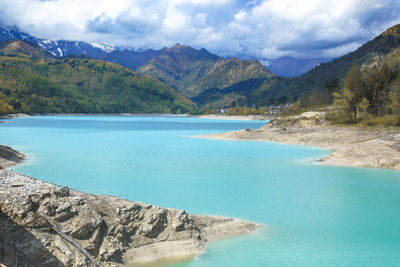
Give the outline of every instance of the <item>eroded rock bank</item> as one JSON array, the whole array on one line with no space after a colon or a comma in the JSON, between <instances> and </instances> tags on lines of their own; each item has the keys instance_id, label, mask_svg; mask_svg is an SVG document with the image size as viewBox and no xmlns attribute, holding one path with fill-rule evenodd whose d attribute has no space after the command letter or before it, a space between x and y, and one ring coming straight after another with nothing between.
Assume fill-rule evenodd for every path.
<instances>
[{"instance_id":1,"label":"eroded rock bank","mask_svg":"<svg viewBox=\"0 0 400 267\"><path fill-rule=\"evenodd\" d=\"M14 165L23 161L25 157L24 155L15 150L8 146L0 145L0 169L2 169L10 167Z\"/></svg>"},{"instance_id":2,"label":"eroded rock bank","mask_svg":"<svg viewBox=\"0 0 400 267\"><path fill-rule=\"evenodd\" d=\"M118 266L128 264L140 264L162 260L193 257L203 252L207 241L248 233L259 226L256 224L241 220L214 216L192 215L182 210L169 209L109 196L94 195L71 190L66 187L61 187L10 171L6 169L0 169L0 265L11 266ZM9 166L21 160L16 158L3 159L4 166Z\"/></svg>"},{"instance_id":3,"label":"eroded rock bank","mask_svg":"<svg viewBox=\"0 0 400 267\"><path fill-rule=\"evenodd\" d=\"M326 121L324 112L307 112L300 115L276 118L269 123L257 130L250 129L231 132L197 136L203 138L208 138L224 140L241 140L270 141L288 144L316 146L328 149L334 151L329 155L317 161L324 164L358 167L381 168L400 170L400 132L399 128L393 127L359 127L331 125Z\"/></svg>"}]
</instances>

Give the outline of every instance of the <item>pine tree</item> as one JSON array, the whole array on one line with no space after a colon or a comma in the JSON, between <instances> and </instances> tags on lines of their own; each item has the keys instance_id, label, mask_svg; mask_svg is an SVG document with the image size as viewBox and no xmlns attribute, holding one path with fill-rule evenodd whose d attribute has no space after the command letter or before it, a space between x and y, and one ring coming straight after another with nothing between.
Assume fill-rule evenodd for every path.
<instances>
[{"instance_id":1,"label":"pine tree","mask_svg":"<svg viewBox=\"0 0 400 267\"><path fill-rule=\"evenodd\" d=\"M367 98L363 98L359 105L359 117L364 118L368 117L369 103L368 99Z\"/></svg>"},{"instance_id":2,"label":"pine tree","mask_svg":"<svg viewBox=\"0 0 400 267\"><path fill-rule=\"evenodd\" d=\"M393 90L390 94L390 101L391 99L390 109L392 114L395 115L397 121L397 125L400 125L400 72L399 72L394 84L394 88Z\"/></svg>"},{"instance_id":3,"label":"pine tree","mask_svg":"<svg viewBox=\"0 0 400 267\"><path fill-rule=\"evenodd\" d=\"M349 122L353 120L353 113L347 100L345 96L344 95L334 91L333 96L334 101L333 99L332 109L330 113L329 114L330 120L335 123L345 123ZM350 93L352 92L347 92Z\"/></svg>"},{"instance_id":4,"label":"pine tree","mask_svg":"<svg viewBox=\"0 0 400 267\"><path fill-rule=\"evenodd\" d=\"M382 116L387 114L387 109L389 90L390 92L389 85L390 87L391 77L392 75L390 70L386 64L384 64L381 68L377 74L376 79L376 83L373 102L374 104L374 115L377 116Z\"/></svg>"},{"instance_id":5,"label":"pine tree","mask_svg":"<svg viewBox=\"0 0 400 267\"><path fill-rule=\"evenodd\" d=\"M329 97L328 98L329 103L332 103L333 101L333 93L338 91L339 89L339 82L337 78L334 78L326 80L325 85L324 87L327 92Z\"/></svg>"},{"instance_id":6,"label":"pine tree","mask_svg":"<svg viewBox=\"0 0 400 267\"><path fill-rule=\"evenodd\" d=\"M368 103L373 103L373 98L376 85L376 77L378 73L379 70L377 66L375 65L371 68L364 68L362 72L362 76L364 81L364 89L363 96L370 102Z\"/></svg>"},{"instance_id":7,"label":"pine tree","mask_svg":"<svg viewBox=\"0 0 400 267\"><path fill-rule=\"evenodd\" d=\"M364 89L364 85L362 79L361 72L360 68L356 65L353 65L353 66L347 75L345 80L343 92L343 95L348 105L353 117L357 119L357 114L359 107L359 103L362 101Z\"/></svg>"}]
</instances>

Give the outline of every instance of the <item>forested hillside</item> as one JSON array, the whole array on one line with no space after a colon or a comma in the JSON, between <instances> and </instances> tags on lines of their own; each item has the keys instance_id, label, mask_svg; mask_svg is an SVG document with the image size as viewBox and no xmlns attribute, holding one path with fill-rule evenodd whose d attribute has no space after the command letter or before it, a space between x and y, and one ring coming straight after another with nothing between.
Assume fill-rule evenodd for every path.
<instances>
[{"instance_id":1,"label":"forested hillside","mask_svg":"<svg viewBox=\"0 0 400 267\"><path fill-rule=\"evenodd\" d=\"M88 58L67 58L57 59L38 46L20 40L6 41L0 45L0 97L1 113L18 112L70 112L74 113L81 112L106 112L119 113L123 112L142 113L180 113L193 111L195 107L190 101L177 93L169 86L155 79L141 75L116 64Z\"/></svg>"}]
</instances>

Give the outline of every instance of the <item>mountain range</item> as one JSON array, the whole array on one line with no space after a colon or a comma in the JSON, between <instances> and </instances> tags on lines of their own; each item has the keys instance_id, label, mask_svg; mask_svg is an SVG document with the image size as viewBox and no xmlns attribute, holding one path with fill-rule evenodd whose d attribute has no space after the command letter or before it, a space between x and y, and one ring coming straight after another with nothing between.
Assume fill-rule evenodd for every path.
<instances>
[{"instance_id":1,"label":"mountain range","mask_svg":"<svg viewBox=\"0 0 400 267\"><path fill-rule=\"evenodd\" d=\"M0 26L0 41L4 41L12 39L29 40L37 43L56 56L60 57L72 54L79 55L85 54L95 59L99 59L117 63L133 70L135 70L140 66L149 61L154 57L161 55L167 48L156 50L148 49L150 50L139 51L129 48L128 49L102 43L88 43L80 41L55 40L41 39L24 32L14 26L12 27ZM238 59L243 60L251 59L252 60L257 60L275 74L279 76L288 77L298 76L305 73L322 62L328 61L331 59L321 58L305 58L281 57L273 59L269 59L243 56L237 56Z\"/></svg>"},{"instance_id":2,"label":"mountain range","mask_svg":"<svg viewBox=\"0 0 400 267\"><path fill-rule=\"evenodd\" d=\"M282 58L276 61L256 60L243 60L233 57L228 58L217 56L204 49L197 50L189 46L178 44L170 48L163 48L159 50L135 51L97 43L91 44L77 41L45 40L36 38L15 28L0 28L0 40L21 39L36 48L29 53L29 49L24 49L25 53L32 59L43 57L43 52L47 51L46 57L55 60L66 60L77 57L72 54L79 55L87 60L98 60L112 62L136 71L135 76L138 73L155 78L162 84L166 84L173 88L178 94L189 98L202 109L229 107L237 105L244 106L264 106L295 101L303 96L319 90L324 90L325 83L336 78L341 86L349 70L355 64L362 66L367 64L372 65L382 61L382 58L395 57L393 51L400 46L400 26L396 25L354 51L334 60L318 64L319 60L304 59L303 61L290 58ZM284 77L275 75L267 66L279 70L279 64L286 67L288 72L292 71L299 72L314 66L311 70L297 77ZM38 46L44 49L40 52L35 50ZM40 54L35 56L34 51Z\"/></svg>"},{"instance_id":3,"label":"mountain range","mask_svg":"<svg viewBox=\"0 0 400 267\"><path fill-rule=\"evenodd\" d=\"M275 75L257 60L240 60L234 57L228 58L221 57L213 54L204 49L197 50L191 47L178 44L170 48L163 48L159 50L149 50L140 52L127 49L123 50L116 47L95 43L91 44L79 41L49 40L39 39L29 34L20 31L15 27L0 29L0 41L15 39L19 39L35 43L50 53L57 57L64 57L72 55L85 55L95 59L103 60L115 63L131 69L143 74L154 77L171 86L178 92L185 96L196 100L198 95L210 89L214 90L217 88L222 91L226 88L250 79L257 79L268 80ZM238 97L242 98L245 96L241 95ZM221 105L219 101L217 105Z\"/></svg>"},{"instance_id":4,"label":"mountain range","mask_svg":"<svg viewBox=\"0 0 400 267\"><path fill-rule=\"evenodd\" d=\"M74 55L81 55L85 54L92 58L96 59L100 59L106 56L107 54L112 52L115 48L109 45L99 43L95 43L91 44L85 42L77 41L56 40L40 39L22 31L18 28L14 26L12 27L6 27L2 26L4 27L0 27L0 41L6 41L16 39L27 41L30 41L39 45L46 50L55 56L61 57L73 54Z\"/></svg>"}]
</instances>

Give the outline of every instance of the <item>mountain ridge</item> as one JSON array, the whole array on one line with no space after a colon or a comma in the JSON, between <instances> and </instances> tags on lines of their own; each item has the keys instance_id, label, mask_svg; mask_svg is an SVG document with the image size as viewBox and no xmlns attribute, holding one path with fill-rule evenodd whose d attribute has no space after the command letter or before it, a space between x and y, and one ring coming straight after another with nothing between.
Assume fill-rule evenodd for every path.
<instances>
[{"instance_id":1,"label":"mountain ridge","mask_svg":"<svg viewBox=\"0 0 400 267\"><path fill-rule=\"evenodd\" d=\"M36 43L57 57L64 57L72 54L77 55L83 54L93 58L107 61L119 64L143 74L151 76L172 86L175 90L188 97L194 97L206 90L212 88L218 88L222 90L236 83L240 83L249 79L268 79L275 75L270 71L257 60L240 60L233 57L227 59L213 54L203 48L198 50L186 45L177 44L169 48L165 47L159 50L148 50L143 52L139 52L126 49L124 50L111 46L105 48L97 44L89 44L84 42L59 40L46 40L36 38L26 33L20 32L15 33L19 28L13 28L13 32L9 31L8 34L0 35L0 39L15 38L21 38L28 39ZM0 32L7 32L4 29Z\"/></svg>"},{"instance_id":2,"label":"mountain ridge","mask_svg":"<svg viewBox=\"0 0 400 267\"><path fill-rule=\"evenodd\" d=\"M109 44L95 42L89 43L81 41L73 41L54 39L43 39L37 38L25 32L22 32L17 26L7 27L0 25L0 41L8 40L14 38L24 40L30 40L38 43L44 48L56 56L60 57L72 54L78 55L85 54L95 59L100 59L120 64L133 70L135 70L141 65L148 62L152 58L164 52L167 48L165 47L158 50L150 49L140 51L130 48L123 48ZM315 66L322 62L329 61L329 59L319 58L310 58L304 59L300 58L282 57L274 59L268 59L238 55L233 55L241 60L250 60L254 59L258 61L278 76L289 77L298 76L306 72Z\"/></svg>"},{"instance_id":3,"label":"mountain ridge","mask_svg":"<svg viewBox=\"0 0 400 267\"><path fill-rule=\"evenodd\" d=\"M170 48L163 48L161 54L151 59L148 63L143 65L138 68L138 72L157 78L171 85L184 95L190 97L194 97L211 88L218 88L221 90L234 84L245 80L258 78L259 79L269 79L275 75L272 73L257 60L240 60L234 57L228 59L214 55L205 49L198 50L188 46L177 44Z\"/></svg>"},{"instance_id":4,"label":"mountain ridge","mask_svg":"<svg viewBox=\"0 0 400 267\"><path fill-rule=\"evenodd\" d=\"M236 104L252 106L263 106L282 103L293 102L312 92L324 89L325 83L336 78L342 86L347 73L354 64L361 66L374 63L387 55L394 49L400 47L400 25L394 25L353 51L329 62L319 64L301 76L287 78L276 76L257 60L239 60L234 57L224 58L213 54L204 49L197 50L189 46L177 44L169 48L165 47L159 50L150 50L143 52L128 50L121 51L109 47L109 53L97 47L94 51L90 50L94 57L100 57L107 61L120 64L131 69L136 69L140 73L151 76L170 85L177 91L197 102L201 106L207 106L204 99L212 99L211 107L228 107ZM39 42L28 34L18 32L15 28L6 33L0 29L0 38L22 38ZM84 45L78 42L67 41L65 51L73 51L67 44L82 49ZM251 90L240 89L239 86L246 86L250 86ZM262 84L255 89L256 81L262 80ZM291 63L291 59L285 59L283 66ZM47 41L48 47L55 42ZM58 44L64 41L54 41ZM309 64L308 59L303 64ZM226 88L230 89L223 93ZM222 91L217 93L216 89ZM43 41L39 45L43 46ZM220 95L220 99L215 98ZM56 49L55 45L52 49Z\"/></svg>"}]
</instances>

